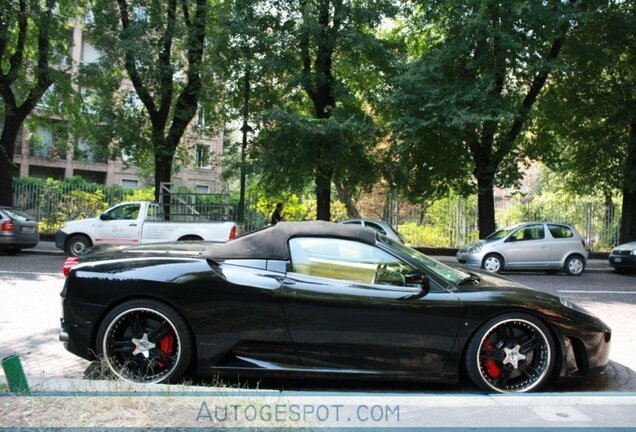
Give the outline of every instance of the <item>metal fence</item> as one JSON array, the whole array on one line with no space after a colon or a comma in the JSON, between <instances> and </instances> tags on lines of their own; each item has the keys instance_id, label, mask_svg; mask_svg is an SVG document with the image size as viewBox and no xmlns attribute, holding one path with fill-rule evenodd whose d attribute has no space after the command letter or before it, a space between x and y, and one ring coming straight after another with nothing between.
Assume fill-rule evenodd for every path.
<instances>
[{"instance_id":1,"label":"metal fence","mask_svg":"<svg viewBox=\"0 0 636 432\"><path fill-rule=\"evenodd\" d=\"M18 180L14 182L13 205L40 222L40 231L53 233L57 231L65 221L94 217L110 207L127 200L134 190L113 186L105 186L91 183L71 184L50 180L40 182L36 181L22 181ZM170 220L185 222L218 221L236 221L237 203L231 199L226 185L213 186L212 193L197 193L186 187L175 184L162 184L160 202ZM255 196L247 195L245 217L240 232L248 232L263 226L263 221L250 208L250 202L257 200Z\"/></svg>"},{"instance_id":2,"label":"metal fence","mask_svg":"<svg viewBox=\"0 0 636 432\"><path fill-rule=\"evenodd\" d=\"M548 204L535 201L509 200L500 200L496 203L495 212L497 228L502 228L519 222L536 221L546 221L574 225L585 241L588 248L594 251L609 250L619 242L621 206L618 202L608 203L586 197L581 197L565 202L556 201ZM422 218L420 214L412 209L400 214L399 210L392 216L396 226L415 222L424 229L434 229L438 234L438 242L434 246L458 247L478 238L477 200L458 197L453 199L448 199L432 204L437 206L432 217L424 211L427 217ZM397 209L401 206L390 206ZM429 213L432 206L428 206Z\"/></svg>"},{"instance_id":3,"label":"metal fence","mask_svg":"<svg viewBox=\"0 0 636 432\"><path fill-rule=\"evenodd\" d=\"M123 200L126 191L120 188L110 188L92 184L82 185L66 184L48 181L40 183L14 181L13 194L13 202L15 206L39 221L52 221L60 219L69 220L85 217L92 217L101 211Z\"/></svg>"}]
</instances>

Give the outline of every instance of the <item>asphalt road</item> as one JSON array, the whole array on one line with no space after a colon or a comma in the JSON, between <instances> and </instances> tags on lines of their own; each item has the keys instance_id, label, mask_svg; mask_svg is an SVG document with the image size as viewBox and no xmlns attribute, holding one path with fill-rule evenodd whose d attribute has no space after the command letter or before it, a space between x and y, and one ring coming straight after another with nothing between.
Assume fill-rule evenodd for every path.
<instances>
[{"instance_id":1,"label":"asphalt road","mask_svg":"<svg viewBox=\"0 0 636 432\"><path fill-rule=\"evenodd\" d=\"M60 308L59 295L64 279L60 270L65 259L63 255L26 254L12 256L0 254L0 346L0 357L16 352L20 353L28 373L40 376L80 378L88 363L66 352L57 340ZM507 273L503 275L528 286L554 293L585 307L605 321L613 330L613 342L610 369L606 377L592 382L557 384L547 390L566 391L578 390L591 391L636 391L636 275L619 275L606 267L605 271L597 266L596 270L585 273L579 277L571 277L564 275L549 275L541 272ZM329 390L356 390L371 391L377 388L375 383L358 383L287 381L263 381L249 384L263 388L273 388ZM402 384L397 385L382 383L380 388L411 392L422 391L421 386ZM439 386L425 387L429 391L452 391L475 392L474 388L465 382L458 388ZM442 257L444 262L453 262L453 257Z\"/></svg>"}]
</instances>

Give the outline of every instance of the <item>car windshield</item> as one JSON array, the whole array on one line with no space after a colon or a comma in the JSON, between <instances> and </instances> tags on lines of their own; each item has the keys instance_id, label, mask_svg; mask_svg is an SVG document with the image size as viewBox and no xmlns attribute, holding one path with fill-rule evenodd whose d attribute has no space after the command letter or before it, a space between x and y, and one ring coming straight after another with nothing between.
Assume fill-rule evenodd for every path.
<instances>
[{"instance_id":1,"label":"car windshield","mask_svg":"<svg viewBox=\"0 0 636 432\"><path fill-rule=\"evenodd\" d=\"M424 254L413 249L392 239L382 235L380 237L381 241L387 244L405 254L437 275L446 280L454 284L458 284L472 276L470 274L457 270L429 257Z\"/></svg>"},{"instance_id":2,"label":"car windshield","mask_svg":"<svg viewBox=\"0 0 636 432\"><path fill-rule=\"evenodd\" d=\"M505 238L508 235L514 230L518 227L515 226L514 227L510 227L504 228L493 233L486 237L486 239L496 240Z\"/></svg>"},{"instance_id":3,"label":"car windshield","mask_svg":"<svg viewBox=\"0 0 636 432\"><path fill-rule=\"evenodd\" d=\"M31 221L33 220L31 217L24 213L13 209L11 209L3 208L4 211L11 219L23 222L27 221Z\"/></svg>"}]
</instances>

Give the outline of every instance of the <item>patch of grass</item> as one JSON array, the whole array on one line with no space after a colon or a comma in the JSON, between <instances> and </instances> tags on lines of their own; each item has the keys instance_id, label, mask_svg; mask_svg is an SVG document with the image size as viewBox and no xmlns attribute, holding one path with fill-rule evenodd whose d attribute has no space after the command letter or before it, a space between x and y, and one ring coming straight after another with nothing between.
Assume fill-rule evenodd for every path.
<instances>
[{"instance_id":1,"label":"patch of grass","mask_svg":"<svg viewBox=\"0 0 636 432\"><path fill-rule=\"evenodd\" d=\"M8 384L4 383L0 383L0 392L9 392L9 388Z\"/></svg>"}]
</instances>

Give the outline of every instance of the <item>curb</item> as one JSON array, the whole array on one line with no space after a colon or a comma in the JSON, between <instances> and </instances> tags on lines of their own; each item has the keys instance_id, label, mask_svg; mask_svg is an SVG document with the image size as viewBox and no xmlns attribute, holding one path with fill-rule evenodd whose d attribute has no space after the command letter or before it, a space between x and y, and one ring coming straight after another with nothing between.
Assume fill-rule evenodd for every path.
<instances>
[{"instance_id":1,"label":"curb","mask_svg":"<svg viewBox=\"0 0 636 432\"><path fill-rule=\"evenodd\" d=\"M20 251L20 254L40 255L61 256L65 256L64 252L60 251L47 250L27 249Z\"/></svg>"}]
</instances>

